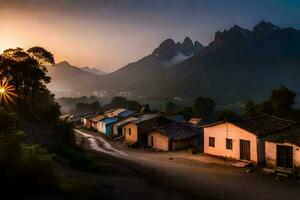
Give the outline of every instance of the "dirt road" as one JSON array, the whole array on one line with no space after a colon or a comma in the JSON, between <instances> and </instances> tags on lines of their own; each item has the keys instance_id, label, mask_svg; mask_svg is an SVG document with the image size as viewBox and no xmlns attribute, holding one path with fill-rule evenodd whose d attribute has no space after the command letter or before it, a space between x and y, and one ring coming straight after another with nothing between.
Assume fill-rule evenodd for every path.
<instances>
[{"instance_id":1,"label":"dirt road","mask_svg":"<svg viewBox=\"0 0 300 200\"><path fill-rule=\"evenodd\" d=\"M137 162L144 166L151 168L161 175L160 185L167 188L171 188L183 195L175 199L183 199L184 193L185 195L192 199L224 199L263 200L278 200L287 199L291 200L296 199L298 200L300 196L300 183L296 180L289 180L282 178L278 180L276 178L258 171L251 173L246 173L246 168L238 168L227 165L223 165L207 162L203 162L187 159L179 153L170 153L152 152L141 150L129 149L108 141L104 141L104 143L108 143L110 147L127 156L120 156L126 159ZM142 194L146 196L148 194Z\"/></svg>"}]
</instances>

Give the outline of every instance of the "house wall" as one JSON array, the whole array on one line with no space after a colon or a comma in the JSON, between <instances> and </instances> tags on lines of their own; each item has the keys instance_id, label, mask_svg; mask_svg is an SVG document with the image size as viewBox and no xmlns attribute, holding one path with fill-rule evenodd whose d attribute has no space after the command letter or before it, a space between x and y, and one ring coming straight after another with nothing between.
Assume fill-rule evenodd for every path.
<instances>
[{"instance_id":1,"label":"house wall","mask_svg":"<svg viewBox=\"0 0 300 200\"><path fill-rule=\"evenodd\" d=\"M113 125L111 124L106 124L105 127L106 125L105 129L105 133L104 131L105 135L112 135L112 133Z\"/></svg>"},{"instance_id":2,"label":"house wall","mask_svg":"<svg viewBox=\"0 0 300 200\"><path fill-rule=\"evenodd\" d=\"M171 141L172 145L172 149L169 150L178 150L185 149L191 147L199 146L200 144L200 136L195 136L197 137L189 138L191 139L181 140Z\"/></svg>"},{"instance_id":3,"label":"house wall","mask_svg":"<svg viewBox=\"0 0 300 200\"><path fill-rule=\"evenodd\" d=\"M151 131L148 135L147 143L148 145L153 147L153 148L158 149L164 151L168 151L169 149L169 141L168 137L164 135L157 131ZM153 146L151 144L151 137L153 137Z\"/></svg>"},{"instance_id":4,"label":"house wall","mask_svg":"<svg viewBox=\"0 0 300 200\"><path fill-rule=\"evenodd\" d=\"M113 128L113 133L116 137L118 134L118 128L114 123Z\"/></svg>"},{"instance_id":5,"label":"house wall","mask_svg":"<svg viewBox=\"0 0 300 200\"><path fill-rule=\"evenodd\" d=\"M98 122L97 123L96 128L97 126L97 131L102 132L100 133L105 133L106 131L106 127L104 123L100 121Z\"/></svg>"},{"instance_id":6,"label":"house wall","mask_svg":"<svg viewBox=\"0 0 300 200\"><path fill-rule=\"evenodd\" d=\"M129 124L123 127L123 132L125 137L125 141L133 142L137 142L138 140L138 126L136 124L132 123ZM131 134L129 134L129 129L131 129Z\"/></svg>"},{"instance_id":7,"label":"house wall","mask_svg":"<svg viewBox=\"0 0 300 200\"><path fill-rule=\"evenodd\" d=\"M250 159L253 163L258 161L257 145L257 139L256 135L253 134L234 125L228 122L209 127L204 127L204 153L219 156L231 158L238 160L240 160L240 139L247 140L251 141L250 142ZM232 139L232 150L230 150L226 149L226 138L231 139ZM214 137L215 139L215 147L210 147L209 144L209 137Z\"/></svg>"},{"instance_id":8,"label":"house wall","mask_svg":"<svg viewBox=\"0 0 300 200\"><path fill-rule=\"evenodd\" d=\"M85 125L84 123L85 128L91 129L92 127L92 122L90 120L86 120Z\"/></svg>"},{"instance_id":9,"label":"house wall","mask_svg":"<svg viewBox=\"0 0 300 200\"><path fill-rule=\"evenodd\" d=\"M269 168L275 169L276 167L276 161L277 149L277 145L284 145L293 147L293 160L294 168L299 175L300 173L300 148L299 146L288 143L275 143L266 141L265 144L265 152L266 166Z\"/></svg>"}]
</instances>

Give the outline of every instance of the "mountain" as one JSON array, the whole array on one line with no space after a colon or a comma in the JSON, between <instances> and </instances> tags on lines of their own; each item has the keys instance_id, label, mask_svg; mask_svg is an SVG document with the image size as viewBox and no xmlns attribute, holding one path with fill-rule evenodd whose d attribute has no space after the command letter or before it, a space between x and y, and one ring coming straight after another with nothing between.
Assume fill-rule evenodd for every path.
<instances>
[{"instance_id":1,"label":"mountain","mask_svg":"<svg viewBox=\"0 0 300 200\"><path fill-rule=\"evenodd\" d=\"M144 90L138 87L145 85L151 75L159 74L163 71L169 68L175 64L179 63L185 60L202 51L204 47L197 41L193 43L191 39L187 37L182 43L175 43L172 39L168 39L164 41L149 55L135 62L129 64L112 73L107 74L103 75L96 80L98 81L87 84L83 84L78 87L76 91L84 91L88 96L92 93L96 95L103 96L114 96L118 95L133 96L139 95L134 91L139 90Z\"/></svg>"},{"instance_id":2,"label":"mountain","mask_svg":"<svg viewBox=\"0 0 300 200\"><path fill-rule=\"evenodd\" d=\"M119 95L157 99L168 98L185 99L194 99L198 96L204 96L214 98L218 103L225 104L231 104L245 101L250 99L259 101L265 98L270 94L272 89L284 85L300 93L300 83L299 79L300 71L300 31L293 28L281 28L269 22L262 21L251 30L245 29L238 26L234 26L227 30L215 32L214 40L206 47L197 42L192 42L188 37L181 43L175 43L172 39L168 39L161 43L151 54L112 73L100 76L94 81L83 82L74 90L89 94L98 92L102 95L109 96Z\"/></svg>"},{"instance_id":3,"label":"mountain","mask_svg":"<svg viewBox=\"0 0 300 200\"><path fill-rule=\"evenodd\" d=\"M57 97L64 96L70 96L81 95L80 91L77 91L77 89L82 83L87 84L97 81L97 79L99 76L89 72L84 71L77 67L73 66L67 62L65 61L54 65L47 68L48 70L48 74L51 78L51 82L47 86Z\"/></svg>"},{"instance_id":4,"label":"mountain","mask_svg":"<svg viewBox=\"0 0 300 200\"><path fill-rule=\"evenodd\" d=\"M93 68L91 67L86 66L84 67L79 68L84 71L92 73L97 75L101 75L106 74L106 72L99 70L94 67Z\"/></svg>"}]
</instances>

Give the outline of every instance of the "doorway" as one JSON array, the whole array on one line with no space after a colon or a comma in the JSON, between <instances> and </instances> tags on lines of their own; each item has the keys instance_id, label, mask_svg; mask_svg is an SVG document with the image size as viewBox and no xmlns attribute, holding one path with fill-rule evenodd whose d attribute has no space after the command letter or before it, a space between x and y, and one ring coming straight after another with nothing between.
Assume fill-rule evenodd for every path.
<instances>
[{"instance_id":1,"label":"doorway","mask_svg":"<svg viewBox=\"0 0 300 200\"><path fill-rule=\"evenodd\" d=\"M241 160L245 160L250 161L250 141L246 140L242 140L241 138L240 143L240 158Z\"/></svg>"},{"instance_id":2,"label":"doorway","mask_svg":"<svg viewBox=\"0 0 300 200\"><path fill-rule=\"evenodd\" d=\"M277 149L276 154L277 154L276 159L277 167L290 168L294 167L293 166L293 147L289 146L281 145L277 145Z\"/></svg>"}]
</instances>

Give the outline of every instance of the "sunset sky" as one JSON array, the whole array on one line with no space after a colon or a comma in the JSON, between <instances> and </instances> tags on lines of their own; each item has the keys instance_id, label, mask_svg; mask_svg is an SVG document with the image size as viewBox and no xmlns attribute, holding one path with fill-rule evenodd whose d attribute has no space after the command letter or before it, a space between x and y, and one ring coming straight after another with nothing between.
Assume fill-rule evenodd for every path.
<instances>
[{"instance_id":1,"label":"sunset sky","mask_svg":"<svg viewBox=\"0 0 300 200\"><path fill-rule=\"evenodd\" d=\"M266 20L283 27L291 26L300 29L300 0L190 0L69 0L0 0L0 51L13 47L21 47L26 48L37 45L42 46L54 53L57 61L66 60L75 65L96 67L105 71L112 71L151 53L154 48L163 40L171 37L178 41L182 41L186 35L206 45L212 40L215 32L237 24L246 28L251 28L261 20Z\"/></svg>"}]
</instances>

